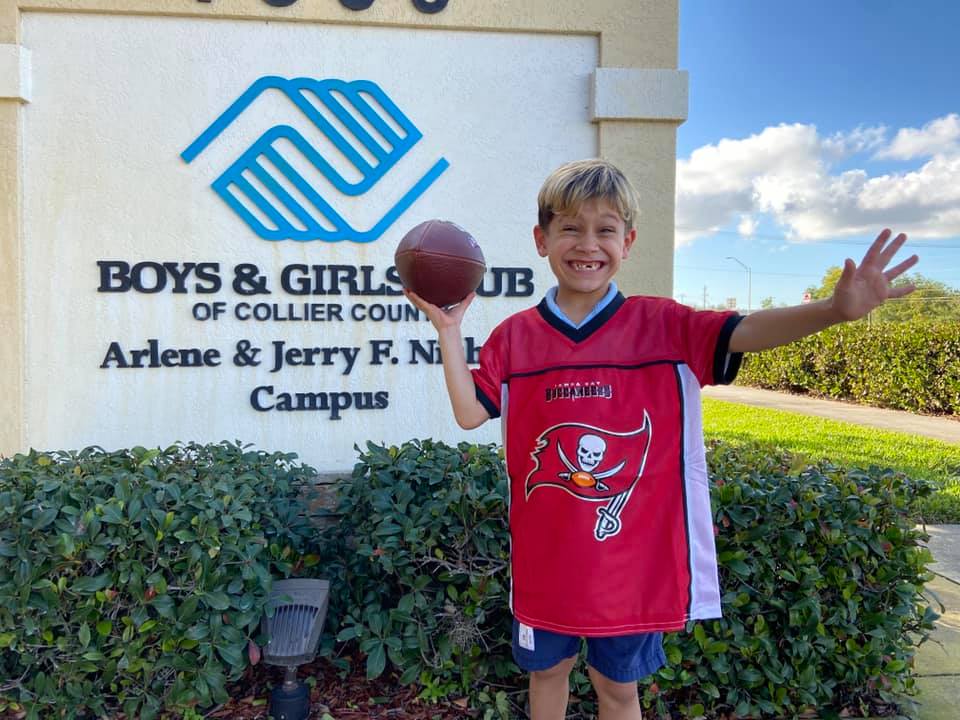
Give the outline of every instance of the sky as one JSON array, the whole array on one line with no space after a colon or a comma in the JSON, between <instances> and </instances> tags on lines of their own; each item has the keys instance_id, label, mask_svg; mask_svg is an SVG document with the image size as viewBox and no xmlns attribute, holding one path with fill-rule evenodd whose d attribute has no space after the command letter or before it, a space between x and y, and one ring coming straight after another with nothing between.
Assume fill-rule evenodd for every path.
<instances>
[{"instance_id":1,"label":"sky","mask_svg":"<svg viewBox=\"0 0 960 720\"><path fill-rule=\"evenodd\" d=\"M921 261L914 271L960 289L960 46L955 37L960 24L960 2L949 0L722 0L680 0L680 68L689 72L689 114L678 130L677 198L674 297L689 304L715 306L735 297L737 308L758 307L766 297L781 305L801 302L805 288L819 284L826 270L850 257L859 262L870 241L885 227L908 233L909 241L897 260L916 252Z\"/></svg>"}]
</instances>

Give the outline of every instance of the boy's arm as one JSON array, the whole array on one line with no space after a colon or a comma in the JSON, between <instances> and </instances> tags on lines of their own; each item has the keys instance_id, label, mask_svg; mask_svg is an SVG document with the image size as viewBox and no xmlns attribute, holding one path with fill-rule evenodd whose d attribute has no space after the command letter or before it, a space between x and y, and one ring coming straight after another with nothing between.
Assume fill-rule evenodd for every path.
<instances>
[{"instance_id":1,"label":"boy's arm","mask_svg":"<svg viewBox=\"0 0 960 720\"><path fill-rule=\"evenodd\" d=\"M475 297L473 292L457 305L446 311L424 300L410 290L404 290L405 295L416 307L425 312L437 331L443 362L445 380L453 411L458 424L462 429L474 429L489 419L490 415L477 398L473 378L466 361L460 327L465 311Z\"/></svg>"},{"instance_id":2,"label":"boy's arm","mask_svg":"<svg viewBox=\"0 0 960 720\"><path fill-rule=\"evenodd\" d=\"M841 276L830 299L804 305L764 310L747 315L736 327L730 338L729 351L736 353L764 350L789 343L838 323L860 319L888 299L905 296L914 290L913 284L893 287L891 282L918 262L918 255L913 255L890 269L886 267L906 240L906 235L900 234L888 244L892 232L887 228L875 239L858 267L852 259L846 259Z\"/></svg>"}]
</instances>

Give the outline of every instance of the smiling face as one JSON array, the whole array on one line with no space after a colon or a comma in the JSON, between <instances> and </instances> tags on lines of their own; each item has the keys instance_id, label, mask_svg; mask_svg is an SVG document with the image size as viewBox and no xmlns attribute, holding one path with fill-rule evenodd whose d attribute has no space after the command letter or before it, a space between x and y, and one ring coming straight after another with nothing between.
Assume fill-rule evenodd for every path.
<instances>
[{"instance_id":1,"label":"smiling face","mask_svg":"<svg viewBox=\"0 0 960 720\"><path fill-rule=\"evenodd\" d=\"M574 214L555 214L545 230L538 225L533 230L539 256L548 258L551 268L558 281L557 303L570 319L579 322L607 292L610 282L616 274L636 238L636 229L629 229L616 208L606 200L593 198L584 201Z\"/></svg>"}]
</instances>

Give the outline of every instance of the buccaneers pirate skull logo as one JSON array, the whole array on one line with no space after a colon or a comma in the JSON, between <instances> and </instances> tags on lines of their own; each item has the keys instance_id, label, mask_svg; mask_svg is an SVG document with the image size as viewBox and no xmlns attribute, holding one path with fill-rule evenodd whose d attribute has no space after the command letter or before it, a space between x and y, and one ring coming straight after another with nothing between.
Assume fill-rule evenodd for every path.
<instances>
[{"instance_id":1,"label":"buccaneers pirate skull logo","mask_svg":"<svg viewBox=\"0 0 960 720\"><path fill-rule=\"evenodd\" d=\"M651 425L649 416L645 411L643 425L637 429L623 434L579 423L566 423L554 426L539 435L531 457L535 465L526 478L526 495L528 499L534 490L546 486L559 488L580 500L606 504L597 509L598 520L593 534L597 540L602 541L619 533L621 526L620 515L643 472L651 436Z\"/></svg>"},{"instance_id":2,"label":"buccaneers pirate skull logo","mask_svg":"<svg viewBox=\"0 0 960 720\"><path fill-rule=\"evenodd\" d=\"M580 437L577 447L577 461L580 467L575 467L567 458L559 441L557 447L560 459L570 472L558 474L562 479L569 479L577 485L584 488L595 487L599 491L605 491L609 489L602 481L620 471L627 462L622 461L614 467L594 473L593 471L602 463L606 448L606 442L601 436L593 434L585 434Z\"/></svg>"}]
</instances>

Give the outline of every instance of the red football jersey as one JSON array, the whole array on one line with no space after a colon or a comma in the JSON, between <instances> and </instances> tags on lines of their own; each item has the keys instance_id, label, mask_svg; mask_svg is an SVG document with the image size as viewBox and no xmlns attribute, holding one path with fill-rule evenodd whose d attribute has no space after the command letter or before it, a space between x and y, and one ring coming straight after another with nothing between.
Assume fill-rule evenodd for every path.
<instances>
[{"instance_id":1,"label":"red football jersey","mask_svg":"<svg viewBox=\"0 0 960 720\"><path fill-rule=\"evenodd\" d=\"M687 620L721 616L712 517L702 433L699 386L733 381L742 356L728 353L729 339L740 318L736 313L697 311L668 299L618 295L597 316L577 330L552 314L546 302L510 317L493 331L480 352L480 367L472 372L478 397L492 417L501 417L510 489L512 609L517 620L530 626L570 635L607 636L680 629Z\"/></svg>"}]
</instances>

